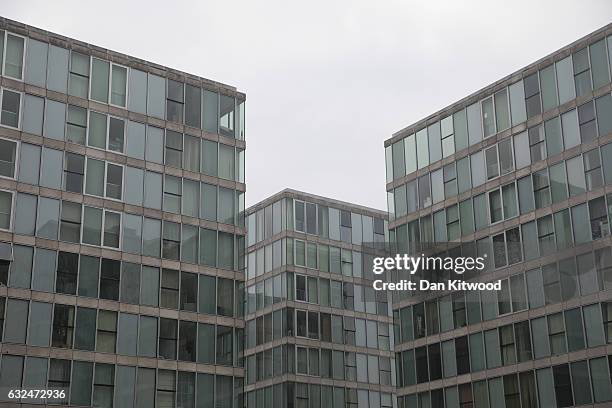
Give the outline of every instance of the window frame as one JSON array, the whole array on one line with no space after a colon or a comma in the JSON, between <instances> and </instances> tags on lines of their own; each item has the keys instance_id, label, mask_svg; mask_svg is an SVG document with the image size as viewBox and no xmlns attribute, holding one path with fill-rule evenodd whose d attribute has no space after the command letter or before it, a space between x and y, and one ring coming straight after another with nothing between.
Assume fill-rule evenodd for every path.
<instances>
[{"instance_id":1,"label":"window frame","mask_svg":"<svg viewBox=\"0 0 612 408\"><path fill-rule=\"evenodd\" d=\"M101 207L96 207L91 205L83 204L81 212L81 223L80 240L80 244L96 248L100 247L117 251L122 251L122 225L123 227L122 220L122 212L118 211L111 210ZM102 210L102 219L100 233L100 245L96 245L88 243L83 242L83 230L85 211L86 206L93 209ZM104 245L104 238L106 223L106 212L115 214L119 214L119 243L118 247L110 247ZM60 214L60 221L61 219L61 212Z\"/></svg>"},{"instance_id":2,"label":"window frame","mask_svg":"<svg viewBox=\"0 0 612 408\"><path fill-rule=\"evenodd\" d=\"M14 93L19 95L19 110L17 120L17 127L12 126L3 124L0 121L0 126L5 128L17 130L21 130L22 125L23 107L24 96L24 92L15 90L14 89L10 89L6 87L1 87L0 90L1 95L0 102L0 118L1 120L2 109L1 109L4 102L4 94L7 90Z\"/></svg>"},{"instance_id":3,"label":"window frame","mask_svg":"<svg viewBox=\"0 0 612 408\"><path fill-rule=\"evenodd\" d=\"M105 59L96 57L92 55L89 55L90 59L89 66L89 71L88 92L87 99L91 101L116 107L123 109L127 109L128 100L129 96L128 94L129 88L129 67L119 64L113 62ZM95 59L109 63L108 81L107 98L106 103L95 100L91 98L92 79L91 81L92 74L93 60ZM112 89L112 69L114 65L121 67L126 69L126 78L125 97L126 105L124 106L113 104L111 103ZM70 75L70 65L68 71Z\"/></svg>"},{"instance_id":4,"label":"window frame","mask_svg":"<svg viewBox=\"0 0 612 408\"><path fill-rule=\"evenodd\" d=\"M130 68L127 66L119 64L109 61L110 66L109 67L109 80L108 101L108 105L124 109L128 109L127 105L129 100L129 86ZM125 105L117 105L112 103L112 95L113 73L113 67L116 66L125 69L126 73L125 86ZM90 69L91 71L91 64Z\"/></svg>"},{"instance_id":5,"label":"window frame","mask_svg":"<svg viewBox=\"0 0 612 408\"><path fill-rule=\"evenodd\" d=\"M1 75L16 81L23 82L25 81L25 65L27 50L28 37L15 33L5 29L3 37L1 40L3 43L3 51L1 64L0 69L0 73ZM21 78L17 78L10 76L5 73L6 69L5 65L6 63L6 46L8 39L9 34L23 39L24 43L22 59L22 67Z\"/></svg>"},{"instance_id":6,"label":"window frame","mask_svg":"<svg viewBox=\"0 0 612 408\"><path fill-rule=\"evenodd\" d=\"M16 198L16 193L17 192L8 190L2 189L0 189L0 192L5 192L10 194L11 196L11 205L9 217L9 227L8 229L0 228L0 231L4 231L8 232L13 231L14 225L15 208ZM61 213L58 217L58 236L59 234L59 218L61 218Z\"/></svg>"},{"instance_id":7,"label":"window frame","mask_svg":"<svg viewBox=\"0 0 612 408\"><path fill-rule=\"evenodd\" d=\"M123 156L127 156L126 152L127 142L127 129L129 120L128 118L110 114L107 112L101 112L97 110L87 108L87 122L85 142L84 147L95 149L100 151L109 152ZM104 148L93 145L90 144L90 132L91 118L90 120L91 113L94 113L105 116L106 123ZM110 132L110 122L111 118L123 121L124 125L123 130L123 151L112 150L109 148ZM67 126L67 112L65 121ZM97 101L93 100L94 102L101 103ZM119 108L128 109L123 107Z\"/></svg>"},{"instance_id":8,"label":"window frame","mask_svg":"<svg viewBox=\"0 0 612 408\"><path fill-rule=\"evenodd\" d=\"M21 145L20 141L11 139L4 137L0 136L0 140L11 142L15 144L15 157L13 173L13 177L11 177L5 176L0 174L0 179L13 180L17 180L18 176L20 153L20 149ZM41 148L40 156L42 156L42 150ZM40 167L40 162L39 165Z\"/></svg>"}]
</instances>

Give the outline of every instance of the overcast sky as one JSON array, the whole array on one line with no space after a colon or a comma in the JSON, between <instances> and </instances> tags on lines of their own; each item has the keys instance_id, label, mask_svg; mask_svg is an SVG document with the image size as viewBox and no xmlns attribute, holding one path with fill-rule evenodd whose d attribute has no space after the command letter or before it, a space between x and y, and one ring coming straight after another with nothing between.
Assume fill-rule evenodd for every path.
<instances>
[{"instance_id":1,"label":"overcast sky","mask_svg":"<svg viewBox=\"0 0 612 408\"><path fill-rule=\"evenodd\" d=\"M106 1L22 0L3 2L0 15L110 49L235 86L247 94L247 206L255 203L287 187L377 208L386 209L384 151L383 142L396 131L428 115L612 21L612 0L418 1L401 0L393 1L294 1L278 0L250 1Z\"/></svg>"}]
</instances>

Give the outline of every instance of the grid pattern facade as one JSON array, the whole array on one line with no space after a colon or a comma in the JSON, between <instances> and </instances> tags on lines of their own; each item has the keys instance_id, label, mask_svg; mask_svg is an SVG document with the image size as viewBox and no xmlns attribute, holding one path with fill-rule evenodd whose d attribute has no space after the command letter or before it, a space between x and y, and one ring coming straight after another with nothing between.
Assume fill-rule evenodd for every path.
<instances>
[{"instance_id":1,"label":"grid pattern facade","mask_svg":"<svg viewBox=\"0 0 612 408\"><path fill-rule=\"evenodd\" d=\"M247 248L245 329L246 398L248 407L393 407L395 368L393 348L391 304L386 292L375 292L372 287L371 257L377 244L384 244L387 238L386 213L291 190L284 190L247 210L248 239Z\"/></svg>"},{"instance_id":2,"label":"grid pattern facade","mask_svg":"<svg viewBox=\"0 0 612 408\"><path fill-rule=\"evenodd\" d=\"M612 26L607 26L526 68L401 131L385 142L390 239L397 252L421 252L433 243L454 243L453 253L461 256L487 256L487 266L484 272L462 278L488 282L502 280L501 291L393 293L398 407L535 407L608 406L612 400L612 260L610 228L612 213L612 97L611 93Z\"/></svg>"},{"instance_id":3,"label":"grid pattern facade","mask_svg":"<svg viewBox=\"0 0 612 408\"><path fill-rule=\"evenodd\" d=\"M242 407L244 371L242 367L243 307L244 278L242 258L245 243L244 206L245 95L231 87L1 18L0 23L0 321L1 338L0 385L3 389L66 388L67 397L55 403L105 407Z\"/></svg>"}]
</instances>

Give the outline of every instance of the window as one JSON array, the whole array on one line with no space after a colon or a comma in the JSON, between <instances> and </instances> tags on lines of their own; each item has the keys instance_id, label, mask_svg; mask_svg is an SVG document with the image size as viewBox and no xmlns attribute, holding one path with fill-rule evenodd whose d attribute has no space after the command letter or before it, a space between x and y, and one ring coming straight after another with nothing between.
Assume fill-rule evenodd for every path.
<instances>
[{"instance_id":1,"label":"window","mask_svg":"<svg viewBox=\"0 0 612 408\"><path fill-rule=\"evenodd\" d=\"M177 339L177 325L178 321L176 320L164 318L160 318L159 345L159 349L158 356L159 358L172 359L172 360L176 359Z\"/></svg>"},{"instance_id":2,"label":"window","mask_svg":"<svg viewBox=\"0 0 612 408\"><path fill-rule=\"evenodd\" d=\"M601 166L601 162L598 149L594 149L584 153L583 157L584 163L584 172L586 180L586 186L588 192L599 187L603 186L603 180Z\"/></svg>"},{"instance_id":3,"label":"window","mask_svg":"<svg viewBox=\"0 0 612 408\"><path fill-rule=\"evenodd\" d=\"M581 309L579 307L574 309L567 310L564 312L565 318L565 322L568 353L586 348L585 347L584 330Z\"/></svg>"},{"instance_id":4,"label":"window","mask_svg":"<svg viewBox=\"0 0 612 408\"><path fill-rule=\"evenodd\" d=\"M3 75L19 80L23 80L23 65L25 42L25 38L8 32L6 32L6 43L3 73ZM4 43L4 38L0 38L0 46ZM0 35L4 37L4 32L0 31ZM2 48L0 47L0 58L2 55Z\"/></svg>"},{"instance_id":5,"label":"window","mask_svg":"<svg viewBox=\"0 0 612 408\"><path fill-rule=\"evenodd\" d=\"M551 195L552 203L557 203L565 200L568 196L566 173L565 165L564 161L557 164L549 167L549 171L551 191Z\"/></svg>"},{"instance_id":6,"label":"window","mask_svg":"<svg viewBox=\"0 0 612 408\"><path fill-rule=\"evenodd\" d=\"M173 167L181 168L182 164L183 146L183 134L170 130L166 130L165 158L165 164Z\"/></svg>"},{"instance_id":7,"label":"window","mask_svg":"<svg viewBox=\"0 0 612 408\"><path fill-rule=\"evenodd\" d=\"M88 56L72 51L71 50L68 90L69 95L76 96L85 99L88 97L89 82L90 60Z\"/></svg>"},{"instance_id":8,"label":"window","mask_svg":"<svg viewBox=\"0 0 612 408\"><path fill-rule=\"evenodd\" d=\"M104 196L105 163L104 161L87 158L87 166L86 182L85 193L98 196Z\"/></svg>"},{"instance_id":9,"label":"window","mask_svg":"<svg viewBox=\"0 0 612 408\"><path fill-rule=\"evenodd\" d=\"M59 200L50 199L45 197L39 197L38 204L38 213L36 221L37 223L36 232L36 236L43 238L53 239L57 239L58 228L59 210L60 204ZM4 207L6 209L6 203Z\"/></svg>"},{"instance_id":10,"label":"window","mask_svg":"<svg viewBox=\"0 0 612 408\"><path fill-rule=\"evenodd\" d=\"M497 144L485 150L486 172L487 176L487 180L490 180L494 178L499 176L500 172L499 171Z\"/></svg>"},{"instance_id":11,"label":"window","mask_svg":"<svg viewBox=\"0 0 612 408\"><path fill-rule=\"evenodd\" d=\"M499 154L500 174L502 175L506 174L514 170L514 166L512 146L512 138L508 138L498 143L498 148Z\"/></svg>"},{"instance_id":12,"label":"window","mask_svg":"<svg viewBox=\"0 0 612 408\"><path fill-rule=\"evenodd\" d=\"M566 164L568 184L569 190L569 196L571 197L582 194L586 191L585 172L584 173L583 159L579 156L570 159L565 162Z\"/></svg>"},{"instance_id":13,"label":"window","mask_svg":"<svg viewBox=\"0 0 612 408\"><path fill-rule=\"evenodd\" d=\"M55 304L53 321L52 340L52 347L71 348L72 346L74 326L74 306Z\"/></svg>"},{"instance_id":14,"label":"window","mask_svg":"<svg viewBox=\"0 0 612 408\"><path fill-rule=\"evenodd\" d=\"M0 124L9 127L15 128L19 128L20 122L21 97L21 93L16 92L6 89L2 89L2 101L0 117Z\"/></svg>"},{"instance_id":15,"label":"window","mask_svg":"<svg viewBox=\"0 0 612 408\"><path fill-rule=\"evenodd\" d=\"M78 243L80 242L81 225L81 204L67 201L62 201L60 232L60 240L69 242Z\"/></svg>"},{"instance_id":16,"label":"window","mask_svg":"<svg viewBox=\"0 0 612 408\"><path fill-rule=\"evenodd\" d=\"M197 344L196 340L197 332L197 323L188 321L179 321L179 355L178 359L184 361L189 361L196 362L196 356Z\"/></svg>"},{"instance_id":17,"label":"window","mask_svg":"<svg viewBox=\"0 0 612 408\"><path fill-rule=\"evenodd\" d=\"M163 258L178 260L180 259L180 224L164 220L163 223L163 230L162 253Z\"/></svg>"},{"instance_id":18,"label":"window","mask_svg":"<svg viewBox=\"0 0 612 408\"><path fill-rule=\"evenodd\" d=\"M568 364L561 364L563 365L554 366L553 369L554 386L557 403L557 407L566 407L573 406L573 400L570 376L569 368Z\"/></svg>"},{"instance_id":19,"label":"window","mask_svg":"<svg viewBox=\"0 0 612 408\"><path fill-rule=\"evenodd\" d=\"M464 109L453 114L453 126L455 142L455 151L460 151L468 146L468 134L466 112Z\"/></svg>"},{"instance_id":20,"label":"window","mask_svg":"<svg viewBox=\"0 0 612 408\"><path fill-rule=\"evenodd\" d=\"M48 382L47 384L48 388L68 389L70 388L71 368L71 360L50 359L49 370ZM58 401L54 403L60 403Z\"/></svg>"},{"instance_id":21,"label":"window","mask_svg":"<svg viewBox=\"0 0 612 408\"><path fill-rule=\"evenodd\" d=\"M122 107L126 107L127 91L127 68L125 67L114 64L112 64L111 75L110 102L110 104L115 105Z\"/></svg>"},{"instance_id":22,"label":"window","mask_svg":"<svg viewBox=\"0 0 612 408\"><path fill-rule=\"evenodd\" d=\"M438 121L433 124L429 125L427 129L429 141L428 143L429 147L429 162L433 163L441 159L442 155L441 147L440 128L440 124Z\"/></svg>"},{"instance_id":23,"label":"window","mask_svg":"<svg viewBox=\"0 0 612 408\"><path fill-rule=\"evenodd\" d=\"M201 105L202 99L202 91L200 88L187 84L186 83L185 96L185 124L192 127L201 128L201 115L202 109Z\"/></svg>"},{"instance_id":24,"label":"window","mask_svg":"<svg viewBox=\"0 0 612 408\"><path fill-rule=\"evenodd\" d=\"M429 207L432 203L432 199L430 185L430 178L428 173L418 178L419 202L419 208Z\"/></svg>"},{"instance_id":25,"label":"window","mask_svg":"<svg viewBox=\"0 0 612 408\"><path fill-rule=\"evenodd\" d=\"M156 396L156 400L157 406L162 407L172 407L174 406L176 390L176 372L169 370L163 370L159 369L158 372L156 387L157 385Z\"/></svg>"},{"instance_id":26,"label":"window","mask_svg":"<svg viewBox=\"0 0 612 408\"><path fill-rule=\"evenodd\" d=\"M592 90L591 77L589 62L588 48L584 48L576 52L572 55L576 96L578 97L584 95Z\"/></svg>"},{"instance_id":27,"label":"window","mask_svg":"<svg viewBox=\"0 0 612 408\"><path fill-rule=\"evenodd\" d=\"M470 372L470 359L468 343L468 336L463 336L455 339L456 359L457 375L462 375Z\"/></svg>"},{"instance_id":28,"label":"window","mask_svg":"<svg viewBox=\"0 0 612 408\"><path fill-rule=\"evenodd\" d=\"M447 208L446 211L446 223L447 237L448 241L452 241L460 237L461 235L459 219L459 210L458 205L454 205Z\"/></svg>"},{"instance_id":29,"label":"window","mask_svg":"<svg viewBox=\"0 0 612 408\"><path fill-rule=\"evenodd\" d=\"M431 182L433 205L444 200L444 192L443 173L443 169L439 169L430 173L431 177Z\"/></svg>"},{"instance_id":30,"label":"window","mask_svg":"<svg viewBox=\"0 0 612 408\"><path fill-rule=\"evenodd\" d=\"M441 126L442 148L442 157L444 158L449 156L455 153L455 139L453 127L453 116L449 116L441 120Z\"/></svg>"},{"instance_id":31,"label":"window","mask_svg":"<svg viewBox=\"0 0 612 408\"><path fill-rule=\"evenodd\" d=\"M173 309L178 309L179 301L179 273L177 270L165 269L165 267L162 271L161 284L161 297L160 306L163 307Z\"/></svg>"},{"instance_id":32,"label":"window","mask_svg":"<svg viewBox=\"0 0 612 408\"><path fill-rule=\"evenodd\" d=\"M444 197L449 198L457 195L457 174L455 164L451 162L451 164L444 166L443 170L444 176Z\"/></svg>"},{"instance_id":33,"label":"window","mask_svg":"<svg viewBox=\"0 0 612 408\"><path fill-rule=\"evenodd\" d=\"M531 162L533 163L545 159L547 156L546 148L545 131L544 127L541 123L539 125L529 128L528 131L530 151Z\"/></svg>"},{"instance_id":34,"label":"window","mask_svg":"<svg viewBox=\"0 0 612 408\"><path fill-rule=\"evenodd\" d=\"M119 300L119 293L120 271L121 262L120 261L103 258L101 264L100 287L100 299Z\"/></svg>"},{"instance_id":35,"label":"window","mask_svg":"<svg viewBox=\"0 0 612 408\"><path fill-rule=\"evenodd\" d=\"M68 105L67 112L65 137L68 142L76 143L81 145L85 145L87 126L87 109L78 106Z\"/></svg>"},{"instance_id":36,"label":"window","mask_svg":"<svg viewBox=\"0 0 612 408\"><path fill-rule=\"evenodd\" d=\"M115 248L119 249L120 245L120 236L121 214L105 210L104 209L104 219L103 238L102 245L106 247Z\"/></svg>"},{"instance_id":37,"label":"window","mask_svg":"<svg viewBox=\"0 0 612 408\"><path fill-rule=\"evenodd\" d=\"M115 353L116 340L117 334L117 312L102 310L98 310L98 318L96 342L96 351L99 352Z\"/></svg>"},{"instance_id":38,"label":"window","mask_svg":"<svg viewBox=\"0 0 612 408\"><path fill-rule=\"evenodd\" d=\"M493 98L492 96L485 99L481 101L482 116L484 135L485 138L492 135L496 133L495 120L494 111Z\"/></svg>"},{"instance_id":39,"label":"window","mask_svg":"<svg viewBox=\"0 0 612 408\"><path fill-rule=\"evenodd\" d=\"M551 119L546 121L544 125L545 131L546 144L546 148L548 156L553 156L558 154L563 151L563 140L561 128L561 122L559 117L555 117Z\"/></svg>"},{"instance_id":40,"label":"window","mask_svg":"<svg viewBox=\"0 0 612 408\"><path fill-rule=\"evenodd\" d=\"M599 198L589 201L589 210L591 230L593 240L598 239L610 235L610 230L605 205L604 197L599 197Z\"/></svg>"},{"instance_id":41,"label":"window","mask_svg":"<svg viewBox=\"0 0 612 408\"><path fill-rule=\"evenodd\" d=\"M495 223L501 221L503 218L501 193L499 189L493 191L489 193L489 211L491 219L491 223Z\"/></svg>"},{"instance_id":42,"label":"window","mask_svg":"<svg viewBox=\"0 0 612 408\"><path fill-rule=\"evenodd\" d=\"M57 259L57 272L55 286L55 291L58 293L64 293L75 296L76 292L77 276L79 268L79 255L68 252L60 252Z\"/></svg>"},{"instance_id":43,"label":"window","mask_svg":"<svg viewBox=\"0 0 612 408\"><path fill-rule=\"evenodd\" d=\"M69 192L82 193L83 191L83 185L85 170L85 158L84 156L68 152L65 152L64 169L64 189Z\"/></svg>"},{"instance_id":44,"label":"window","mask_svg":"<svg viewBox=\"0 0 612 408\"><path fill-rule=\"evenodd\" d=\"M216 363L222 365L233 365L233 328L219 325L217 325L216 344Z\"/></svg>"},{"instance_id":45,"label":"window","mask_svg":"<svg viewBox=\"0 0 612 408\"><path fill-rule=\"evenodd\" d=\"M31 184L38 184L39 182L41 147L23 143L20 147L20 158L19 181ZM12 143L5 143L4 140L0 139L0 164L0 175L7 174L13 174L12 154L1 157L8 152L11 152L12 146L11 148Z\"/></svg>"},{"instance_id":46,"label":"window","mask_svg":"<svg viewBox=\"0 0 612 408\"><path fill-rule=\"evenodd\" d=\"M582 143L587 143L593 141L597 136L596 116L595 111L594 103L592 100L582 105L578 106L578 118L579 130Z\"/></svg>"},{"instance_id":47,"label":"window","mask_svg":"<svg viewBox=\"0 0 612 408\"><path fill-rule=\"evenodd\" d=\"M5 191L0 191L0 229L10 230L11 226L11 220L12 206L13 196L11 192Z\"/></svg>"},{"instance_id":48,"label":"window","mask_svg":"<svg viewBox=\"0 0 612 408\"><path fill-rule=\"evenodd\" d=\"M540 79L542 99L543 111L545 112L557 106L558 105L557 96L557 90L555 74L555 66L552 64L540 70Z\"/></svg>"},{"instance_id":49,"label":"window","mask_svg":"<svg viewBox=\"0 0 612 408\"><path fill-rule=\"evenodd\" d=\"M93 406L111 408L113 404L114 384L115 372L113 364L108 364L96 363L95 365L93 387Z\"/></svg>"},{"instance_id":50,"label":"window","mask_svg":"<svg viewBox=\"0 0 612 408\"><path fill-rule=\"evenodd\" d=\"M114 117L109 117L108 132L108 144L107 149L113 151L121 153L125 152L124 151L125 129L125 121L122 119Z\"/></svg>"},{"instance_id":51,"label":"window","mask_svg":"<svg viewBox=\"0 0 612 408\"><path fill-rule=\"evenodd\" d=\"M184 146L183 165L183 169L195 172L200 172L200 154L201 150L200 145L200 138L187 135L184 135Z\"/></svg>"},{"instance_id":52,"label":"window","mask_svg":"<svg viewBox=\"0 0 612 408\"><path fill-rule=\"evenodd\" d=\"M235 102L233 97L228 96L224 95L220 95L219 112L219 133L224 136L234 137L235 106Z\"/></svg>"},{"instance_id":53,"label":"window","mask_svg":"<svg viewBox=\"0 0 612 408\"><path fill-rule=\"evenodd\" d=\"M552 355L564 354L567 350L565 340L565 331L563 315L562 313L556 313L548 316L548 322L549 344Z\"/></svg>"},{"instance_id":54,"label":"window","mask_svg":"<svg viewBox=\"0 0 612 408\"><path fill-rule=\"evenodd\" d=\"M165 174L164 191L164 211L173 212L171 213L180 214L181 210L182 186L182 178L172 176Z\"/></svg>"},{"instance_id":55,"label":"window","mask_svg":"<svg viewBox=\"0 0 612 408\"><path fill-rule=\"evenodd\" d=\"M548 173L546 168L539 171L532 174L533 185L533 189L536 209L542 208L550 205L551 201L550 194L550 186Z\"/></svg>"},{"instance_id":56,"label":"window","mask_svg":"<svg viewBox=\"0 0 612 408\"><path fill-rule=\"evenodd\" d=\"M555 238L552 217L553 216L549 215L544 217L537 219L537 226L540 255L547 255L555 251Z\"/></svg>"},{"instance_id":57,"label":"window","mask_svg":"<svg viewBox=\"0 0 612 408\"><path fill-rule=\"evenodd\" d=\"M605 95L596 99L596 111L598 128L599 134L603 136L609 134L612 130L612 98L610 94L605 94Z\"/></svg>"},{"instance_id":58,"label":"window","mask_svg":"<svg viewBox=\"0 0 612 408\"><path fill-rule=\"evenodd\" d=\"M527 361L532 359L531 337L530 332L529 321L525 321L514 324L514 330L516 349L517 362L522 362Z\"/></svg>"},{"instance_id":59,"label":"window","mask_svg":"<svg viewBox=\"0 0 612 408\"><path fill-rule=\"evenodd\" d=\"M103 210L101 209L85 206L84 208L83 225L83 229L82 242L86 244L97 245L101 245L102 221Z\"/></svg>"},{"instance_id":60,"label":"window","mask_svg":"<svg viewBox=\"0 0 612 408\"><path fill-rule=\"evenodd\" d=\"M0 139L0 176L2 177L15 178L15 169L17 150L17 143L9 140L4 139Z\"/></svg>"},{"instance_id":61,"label":"window","mask_svg":"<svg viewBox=\"0 0 612 408\"><path fill-rule=\"evenodd\" d=\"M167 79L167 90L166 113L166 119L178 123L183 123L184 93L184 84L170 79Z\"/></svg>"},{"instance_id":62,"label":"window","mask_svg":"<svg viewBox=\"0 0 612 408\"><path fill-rule=\"evenodd\" d=\"M593 391L594 402L603 402L612 400L612 385L610 379L610 373L606 363L606 357L602 357L600 358L596 358L589 361L591 380Z\"/></svg>"},{"instance_id":63,"label":"window","mask_svg":"<svg viewBox=\"0 0 612 408\"><path fill-rule=\"evenodd\" d=\"M537 72L525 78L524 79L524 84L525 102L527 113L527 119L531 118L541 113L542 112L540 98L540 87L538 78L538 74Z\"/></svg>"},{"instance_id":64,"label":"window","mask_svg":"<svg viewBox=\"0 0 612 408\"><path fill-rule=\"evenodd\" d=\"M90 99L103 103L108 103L109 83L109 77L110 71L109 66L109 62L96 58L91 58L91 66L92 64L91 72Z\"/></svg>"},{"instance_id":65,"label":"window","mask_svg":"<svg viewBox=\"0 0 612 408\"><path fill-rule=\"evenodd\" d=\"M516 162L516 169L520 169L525 167L531 164L531 160L529 144L529 138L528 133L529 132L525 131L521 133L514 136L514 143L513 141L515 151L514 155Z\"/></svg>"},{"instance_id":66,"label":"window","mask_svg":"<svg viewBox=\"0 0 612 408\"><path fill-rule=\"evenodd\" d=\"M456 162L456 168L458 189L458 193L462 193L467 191L471 188L472 184L471 180L470 161L470 157L468 156L461 159ZM410 200L416 200L416 182L414 181L415 188L413 193L408 195Z\"/></svg>"}]
</instances>

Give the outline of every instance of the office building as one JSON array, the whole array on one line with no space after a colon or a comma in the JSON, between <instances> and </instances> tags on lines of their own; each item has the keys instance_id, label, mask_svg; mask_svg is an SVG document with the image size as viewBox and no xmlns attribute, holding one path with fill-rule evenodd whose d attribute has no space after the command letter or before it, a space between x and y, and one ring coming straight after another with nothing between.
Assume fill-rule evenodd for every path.
<instances>
[{"instance_id":1,"label":"office building","mask_svg":"<svg viewBox=\"0 0 612 408\"><path fill-rule=\"evenodd\" d=\"M393 297L398 407L533 407L610 406L612 399L612 262L610 224L612 201L612 104L610 72L612 57L612 24L597 31L394 134L385 144L390 240L400 252L425 250L432 243L449 243L454 255L487 256L487 270L467 278L487 282L502 280L501 291L400 293Z\"/></svg>"},{"instance_id":2,"label":"office building","mask_svg":"<svg viewBox=\"0 0 612 408\"><path fill-rule=\"evenodd\" d=\"M244 204L245 95L232 87L2 18L0 22L1 89L0 140L0 319L1 338L0 389L65 389L65 397L50 401L77 406L122 407L242 407L243 371L241 358L243 283L242 257L246 231L243 218ZM25 398L20 402L41 403L41 399Z\"/></svg>"},{"instance_id":3,"label":"office building","mask_svg":"<svg viewBox=\"0 0 612 408\"><path fill-rule=\"evenodd\" d=\"M375 292L372 287L371 258L387 239L386 212L287 189L247 209L247 253L245 331L246 341L244 353L246 372L245 391L248 408L293 407L370 407L389 408L393 406L395 367L393 349L391 303L387 292Z\"/></svg>"}]
</instances>

